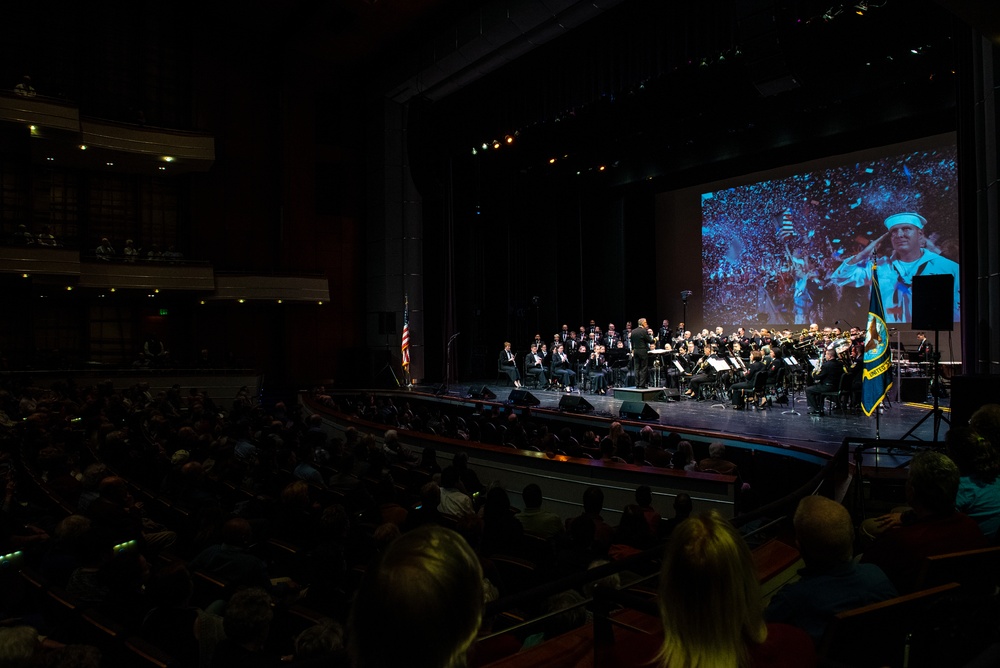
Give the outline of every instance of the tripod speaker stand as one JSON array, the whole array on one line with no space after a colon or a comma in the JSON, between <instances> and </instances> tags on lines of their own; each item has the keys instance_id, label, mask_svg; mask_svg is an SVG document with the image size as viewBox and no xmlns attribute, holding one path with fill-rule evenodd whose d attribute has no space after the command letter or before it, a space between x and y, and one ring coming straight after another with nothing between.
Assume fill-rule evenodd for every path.
<instances>
[{"instance_id":1,"label":"tripod speaker stand","mask_svg":"<svg viewBox=\"0 0 1000 668\"><path fill-rule=\"evenodd\" d=\"M934 347L932 354L933 366L932 387L933 407L931 412L926 414L903 435L902 440L910 437L923 422L933 417L933 441L938 442L941 421L951 424L944 416L939 404L941 394L940 359L939 335L941 330L952 331L954 327L954 276L942 275L914 276L912 286L913 312L912 329L917 330L935 330Z\"/></svg>"}]
</instances>

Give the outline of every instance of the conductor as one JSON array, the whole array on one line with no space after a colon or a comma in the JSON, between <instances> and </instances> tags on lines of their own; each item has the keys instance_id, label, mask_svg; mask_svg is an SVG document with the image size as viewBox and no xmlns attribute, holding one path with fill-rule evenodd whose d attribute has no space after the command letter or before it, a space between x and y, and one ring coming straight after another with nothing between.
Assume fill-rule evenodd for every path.
<instances>
[{"instance_id":1,"label":"conductor","mask_svg":"<svg viewBox=\"0 0 1000 668\"><path fill-rule=\"evenodd\" d=\"M648 352L653 341L652 332L648 327L646 318L639 318L637 327L633 329L630 335L630 339L636 367L636 385L637 389L646 389L648 377Z\"/></svg>"}]
</instances>

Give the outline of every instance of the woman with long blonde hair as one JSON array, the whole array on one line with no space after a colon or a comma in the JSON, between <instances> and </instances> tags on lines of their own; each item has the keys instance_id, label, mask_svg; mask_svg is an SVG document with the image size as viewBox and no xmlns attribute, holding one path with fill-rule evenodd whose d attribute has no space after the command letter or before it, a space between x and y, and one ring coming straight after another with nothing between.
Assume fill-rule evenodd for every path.
<instances>
[{"instance_id":1,"label":"woman with long blonde hair","mask_svg":"<svg viewBox=\"0 0 1000 668\"><path fill-rule=\"evenodd\" d=\"M664 557L659 584L659 604L664 636L657 660L661 668L745 668L765 666L816 666L815 648L808 635L796 628L780 624L766 625L763 618L763 603L749 548L734 527L715 510L685 520L673 532Z\"/></svg>"}]
</instances>

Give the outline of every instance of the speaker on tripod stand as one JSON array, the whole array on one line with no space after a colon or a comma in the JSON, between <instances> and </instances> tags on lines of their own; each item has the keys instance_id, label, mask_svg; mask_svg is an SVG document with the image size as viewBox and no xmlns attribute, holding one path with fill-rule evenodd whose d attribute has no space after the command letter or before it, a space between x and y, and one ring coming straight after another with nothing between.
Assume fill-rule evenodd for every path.
<instances>
[{"instance_id":1,"label":"speaker on tripod stand","mask_svg":"<svg viewBox=\"0 0 1000 668\"><path fill-rule=\"evenodd\" d=\"M935 334L932 356L933 366L931 380L931 393L933 397L933 410L920 419L901 439L906 439L928 418L933 417L933 441L937 441L942 419L950 425L939 406L939 398L945 395L940 380L940 331L952 331L954 327L954 278L951 274L915 276L912 282L912 329L917 330L934 330Z\"/></svg>"}]
</instances>

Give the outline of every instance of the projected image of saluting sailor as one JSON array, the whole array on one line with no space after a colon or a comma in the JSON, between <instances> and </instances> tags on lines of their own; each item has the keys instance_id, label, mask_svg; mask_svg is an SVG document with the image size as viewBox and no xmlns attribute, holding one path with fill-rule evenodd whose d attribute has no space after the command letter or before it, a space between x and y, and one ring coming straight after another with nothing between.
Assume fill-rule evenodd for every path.
<instances>
[{"instance_id":1,"label":"projected image of saluting sailor","mask_svg":"<svg viewBox=\"0 0 1000 668\"><path fill-rule=\"evenodd\" d=\"M892 245L892 254L877 256L878 277L887 323L911 322L912 318L912 283L915 276L951 274L954 278L953 320L960 320L959 264L934 251L933 237L929 238L925 235L926 219L917 213L904 212L891 215L884 221L887 231L858 253L846 259L830 276L830 282L842 286L864 287L871 284L870 264L884 238L889 237Z\"/></svg>"}]
</instances>

